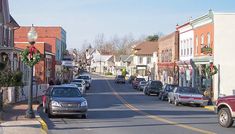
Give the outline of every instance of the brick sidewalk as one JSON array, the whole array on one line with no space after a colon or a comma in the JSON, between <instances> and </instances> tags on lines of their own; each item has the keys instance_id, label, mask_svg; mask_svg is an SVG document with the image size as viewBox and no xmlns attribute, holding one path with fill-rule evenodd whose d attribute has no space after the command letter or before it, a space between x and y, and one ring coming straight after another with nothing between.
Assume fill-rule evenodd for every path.
<instances>
[{"instance_id":1,"label":"brick sidewalk","mask_svg":"<svg viewBox=\"0 0 235 134\"><path fill-rule=\"evenodd\" d=\"M10 104L4 107L3 117L3 121L1 121L0 128L0 134L38 134L42 133L41 126L40 122L36 119L38 118L31 119L25 118L25 113L28 107L27 102L22 102L11 105ZM35 104L34 103L33 108L35 112L35 115L37 115L37 108L39 104Z\"/></svg>"}]
</instances>

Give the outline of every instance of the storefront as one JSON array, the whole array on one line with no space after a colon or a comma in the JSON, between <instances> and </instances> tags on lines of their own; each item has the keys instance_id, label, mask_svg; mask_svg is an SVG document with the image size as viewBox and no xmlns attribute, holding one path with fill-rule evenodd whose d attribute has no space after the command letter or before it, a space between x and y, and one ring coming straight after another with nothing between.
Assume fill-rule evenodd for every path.
<instances>
[{"instance_id":1,"label":"storefront","mask_svg":"<svg viewBox=\"0 0 235 134\"><path fill-rule=\"evenodd\" d=\"M172 63L158 63L158 77L159 75L158 79L162 81L163 84L178 84L178 66L176 64Z\"/></svg>"},{"instance_id":2,"label":"storefront","mask_svg":"<svg viewBox=\"0 0 235 134\"><path fill-rule=\"evenodd\" d=\"M196 65L195 72L195 86L199 88L198 89L203 93L208 95L207 96L213 97L213 91L214 93L213 86L213 75L209 75L208 69L209 69L211 64L213 64L213 57L211 56L206 56L202 57L195 57L193 60L194 64Z\"/></svg>"},{"instance_id":3,"label":"storefront","mask_svg":"<svg viewBox=\"0 0 235 134\"><path fill-rule=\"evenodd\" d=\"M178 62L179 72L179 86L190 87L194 86L193 85L193 70L192 66L191 66L189 61L180 61Z\"/></svg>"}]
</instances>

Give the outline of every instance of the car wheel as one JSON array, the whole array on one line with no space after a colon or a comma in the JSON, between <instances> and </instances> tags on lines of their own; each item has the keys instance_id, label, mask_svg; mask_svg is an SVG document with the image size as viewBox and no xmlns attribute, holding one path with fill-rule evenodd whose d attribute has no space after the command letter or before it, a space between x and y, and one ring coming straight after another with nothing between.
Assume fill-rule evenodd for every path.
<instances>
[{"instance_id":1,"label":"car wheel","mask_svg":"<svg viewBox=\"0 0 235 134\"><path fill-rule=\"evenodd\" d=\"M86 119L87 118L87 114L82 114L81 117L82 119Z\"/></svg>"},{"instance_id":2,"label":"car wheel","mask_svg":"<svg viewBox=\"0 0 235 134\"><path fill-rule=\"evenodd\" d=\"M232 126L233 122L233 120L231 116L230 110L227 108L223 108L219 110L218 117L219 124L223 127L226 127L227 128Z\"/></svg>"},{"instance_id":3,"label":"car wheel","mask_svg":"<svg viewBox=\"0 0 235 134\"><path fill-rule=\"evenodd\" d=\"M179 105L179 102L176 101L178 100L174 99L174 105L177 106Z\"/></svg>"}]
</instances>

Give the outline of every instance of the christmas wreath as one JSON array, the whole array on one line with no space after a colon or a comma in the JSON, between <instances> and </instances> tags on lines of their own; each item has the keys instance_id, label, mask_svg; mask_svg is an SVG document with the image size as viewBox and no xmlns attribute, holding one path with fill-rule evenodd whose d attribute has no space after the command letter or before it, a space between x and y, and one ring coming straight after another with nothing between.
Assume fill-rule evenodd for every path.
<instances>
[{"instance_id":1,"label":"christmas wreath","mask_svg":"<svg viewBox=\"0 0 235 134\"><path fill-rule=\"evenodd\" d=\"M26 48L25 50L20 53L21 57L22 57L22 61L27 65L31 67L38 63L39 62L41 58L41 54L40 54L39 50L37 50L32 44L31 46Z\"/></svg>"},{"instance_id":2,"label":"christmas wreath","mask_svg":"<svg viewBox=\"0 0 235 134\"><path fill-rule=\"evenodd\" d=\"M212 64L210 66L206 67L206 74L207 72L208 76L212 76L216 74L217 74L218 70L216 66Z\"/></svg>"}]
</instances>

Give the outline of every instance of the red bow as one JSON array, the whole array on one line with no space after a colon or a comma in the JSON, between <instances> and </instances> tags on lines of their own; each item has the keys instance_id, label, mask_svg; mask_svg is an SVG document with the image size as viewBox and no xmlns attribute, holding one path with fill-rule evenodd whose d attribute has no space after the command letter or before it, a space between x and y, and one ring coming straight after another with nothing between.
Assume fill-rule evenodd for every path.
<instances>
[{"instance_id":1,"label":"red bow","mask_svg":"<svg viewBox=\"0 0 235 134\"><path fill-rule=\"evenodd\" d=\"M38 53L37 52L37 50L34 45L31 45L29 48L29 55L30 59L32 59L34 54Z\"/></svg>"}]
</instances>

